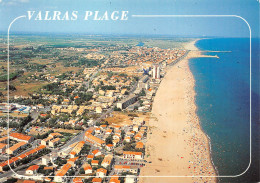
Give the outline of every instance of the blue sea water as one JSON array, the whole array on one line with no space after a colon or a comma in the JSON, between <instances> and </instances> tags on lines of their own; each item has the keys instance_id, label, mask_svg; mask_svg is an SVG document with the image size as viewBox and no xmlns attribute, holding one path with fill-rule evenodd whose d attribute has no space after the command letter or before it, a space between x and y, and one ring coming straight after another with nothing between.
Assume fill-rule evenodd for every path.
<instances>
[{"instance_id":1,"label":"blue sea water","mask_svg":"<svg viewBox=\"0 0 260 183\"><path fill-rule=\"evenodd\" d=\"M219 58L195 58L190 61L190 67L196 81L195 89L196 93L196 103L198 107L197 113L200 119L201 125L206 134L210 137L212 153L211 154L213 162L217 170L219 175L235 175L244 174L235 178L219 178L219 182L254 182L259 181L259 136L258 132L259 128L259 39L252 39L252 106L252 162L248 171L243 174L250 163L250 59L249 38L217 38L215 39L204 39L197 42L196 45L200 50L219 51L229 51L227 52L207 52L206 54L219 56Z\"/></svg>"}]
</instances>

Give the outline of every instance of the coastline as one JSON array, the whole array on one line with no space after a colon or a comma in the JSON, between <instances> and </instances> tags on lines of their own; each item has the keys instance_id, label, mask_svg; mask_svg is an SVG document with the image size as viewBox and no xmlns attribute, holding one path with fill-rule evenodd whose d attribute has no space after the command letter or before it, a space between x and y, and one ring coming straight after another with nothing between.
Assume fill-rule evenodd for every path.
<instances>
[{"instance_id":1,"label":"coastline","mask_svg":"<svg viewBox=\"0 0 260 183\"><path fill-rule=\"evenodd\" d=\"M191 42L187 43L185 49L189 50L193 50L198 52L199 53L195 56L190 57L192 58L188 58L188 63L189 62L191 61L189 59L203 57L215 57L220 58L217 56L203 55L204 52L209 52L207 51L203 51L198 49L195 45L197 41L205 39L209 39L207 38L203 38L201 39L197 39ZM207 133L202 129L201 125L201 121L199 119L199 127L200 129L206 136L208 146L209 154L209 158L211 162L211 166L213 166L215 172L215 176L219 175L218 174L218 171L216 166L215 166L212 158L211 141L211 140ZM197 114L197 106L195 101L196 97L195 86L195 80L193 75L194 83L194 87L195 97L194 102L196 106L196 116ZM190 67L189 68L189 72L191 72ZM217 177L215 181L216 183L217 181ZM218 52L220 51L216 51L214 52Z\"/></svg>"},{"instance_id":2,"label":"coastline","mask_svg":"<svg viewBox=\"0 0 260 183\"><path fill-rule=\"evenodd\" d=\"M216 176L216 171L211 158L210 145L210 139L201 128L199 119L196 113L197 109L195 102L195 98L196 94L195 89L195 82L194 77L189 67L189 58L204 57L194 44L199 40L195 40L185 45L185 49L190 50L190 51L186 57L172 67L168 68L167 73L161 83L154 100L152 111L152 115L149 125L148 139L146 145L146 154L145 158L149 163L144 167L141 170L140 176L145 176L139 178L140 182L146 183L155 182L160 182L161 178L164 182L217 182L216 178L206 177L169 177L172 176L201 176Z\"/></svg>"}]
</instances>

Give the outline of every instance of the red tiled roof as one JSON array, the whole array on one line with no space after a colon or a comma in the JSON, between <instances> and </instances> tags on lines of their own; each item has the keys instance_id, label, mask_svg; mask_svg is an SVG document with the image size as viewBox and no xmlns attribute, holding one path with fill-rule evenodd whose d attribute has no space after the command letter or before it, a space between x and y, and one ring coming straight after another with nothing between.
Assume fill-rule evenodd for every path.
<instances>
[{"instance_id":1,"label":"red tiled roof","mask_svg":"<svg viewBox=\"0 0 260 183\"><path fill-rule=\"evenodd\" d=\"M73 183L83 183L82 179L78 177L77 177L73 179Z\"/></svg>"},{"instance_id":2,"label":"red tiled roof","mask_svg":"<svg viewBox=\"0 0 260 183\"><path fill-rule=\"evenodd\" d=\"M25 180L21 183L36 183L36 181L29 180Z\"/></svg>"},{"instance_id":3,"label":"red tiled roof","mask_svg":"<svg viewBox=\"0 0 260 183\"><path fill-rule=\"evenodd\" d=\"M2 149L7 146L7 144L1 143L0 144L0 149Z\"/></svg>"},{"instance_id":4,"label":"red tiled roof","mask_svg":"<svg viewBox=\"0 0 260 183\"><path fill-rule=\"evenodd\" d=\"M11 132L10 137L17 138L17 139L29 141L32 137L30 136L25 135L21 133L12 133Z\"/></svg>"},{"instance_id":5,"label":"red tiled roof","mask_svg":"<svg viewBox=\"0 0 260 183\"><path fill-rule=\"evenodd\" d=\"M72 165L68 163L66 164L57 172L56 176L62 176L66 175L66 174L68 171L72 166Z\"/></svg>"},{"instance_id":6,"label":"red tiled roof","mask_svg":"<svg viewBox=\"0 0 260 183\"><path fill-rule=\"evenodd\" d=\"M99 168L98 170L97 168L97 173L100 172L104 173L105 175L107 172L107 170L103 168Z\"/></svg>"},{"instance_id":7,"label":"red tiled roof","mask_svg":"<svg viewBox=\"0 0 260 183\"><path fill-rule=\"evenodd\" d=\"M124 151L123 154L127 154L136 155L142 155L142 152L136 152L128 151Z\"/></svg>"},{"instance_id":8,"label":"red tiled roof","mask_svg":"<svg viewBox=\"0 0 260 183\"><path fill-rule=\"evenodd\" d=\"M102 179L100 178L94 178L93 177L92 182L102 182Z\"/></svg>"},{"instance_id":9,"label":"red tiled roof","mask_svg":"<svg viewBox=\"0 0 260 183\"><path fill-rule=\"evenodd\" d=\"M27 170L32 170L33 171L39 169L39 165L34 165L30 166Z\"/></svg>"}]
</instances>

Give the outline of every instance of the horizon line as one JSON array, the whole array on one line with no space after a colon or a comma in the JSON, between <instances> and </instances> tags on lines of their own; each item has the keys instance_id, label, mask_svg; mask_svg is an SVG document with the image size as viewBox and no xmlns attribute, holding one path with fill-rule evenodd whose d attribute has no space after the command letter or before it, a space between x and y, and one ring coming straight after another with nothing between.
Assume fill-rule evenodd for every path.
<instances>
[{"instance_id":1,"label":"horizon line","mask_svg":"<svg viewBox=\"0 0 260 183\"><path fill-rule=\"evenodd\" d=\"M181 35L163 34L145 34L139 33L141 34L131 33L93 33L75 32L39 32L21 31L15 31L11 34L16 35L33 35L31 36L38 35L67 35L67 36L71 35L98 36L112 36L116 37L127 36L131 37L135 36L142 37L140 36L147 37L151 36L154 37L166 37L185 38L250 38L247 36L226 36L208 35L210 36L202 35ZM6 34L5 31L0 31L0 34L1 36ZM259 39L260 37L251 37L253 38L257 38Z\"/></svg>"}]
</instances>

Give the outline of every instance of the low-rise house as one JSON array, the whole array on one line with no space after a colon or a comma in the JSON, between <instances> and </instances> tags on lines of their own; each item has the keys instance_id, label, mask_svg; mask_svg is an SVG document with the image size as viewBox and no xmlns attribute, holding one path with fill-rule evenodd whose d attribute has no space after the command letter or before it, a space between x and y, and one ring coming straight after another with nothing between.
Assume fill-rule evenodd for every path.
<instances>
[{"instance_id":1,"label":"low-rise house","mask_svg":"<svg viewBox=\"0 0 260 183\"><path fill-rule=\"evenodd\" d=\"M140 141L142 139L142 135L139 133L135 135L134 138L136 141Z\"/></svg>"},{"instance_id":2,"label":"low-rise house","mask_svg":"<svg viewBox=\"0 0 260 183\"><path fill-rule=\"evenodd\" d=\"M10 139L15 140L21 142L31 143L33 141L33 137L31 136L25 135L21 133L11 133L9 136Z\"/></svg>"},{"instance_id":3,"label":"low-rise house","mask_svg":"<svg viewBox=\"0 0 260 183\"><path fill-rule=\"evenodd\" d=\"M135 125L134 127L133 125L133 131L138 132L139 130L139 126Z\"/></svg>"},{"instance_id":4,"label":"low-rise house","mask_svg":"<svg viewBox=\"0 0 260 183\"><path fill-rule=\"evenodd\" d=\"M114 141L116 139L120 139L121 137L121 135L120 134L117 134L113 135L113 137Z\"/></svg>"},{"instance_id":5,"label":"low-rise house","mask_svg":"<svg viewBox=\"0 0 260 183\"><path fill-rule=\"evenodd\" d=\"M55 138L56 137L62 137L63 135L59 133L55 132L56 133L50 133L49 137Z\"/></svg>"},{"instance_id":6,"label":"low-rise house","mask_svg":"<svg viewBox=\"0 0 260 183\"><path fill-rule=\"evenodd\" d=\"M99 162L98 160L92 160L91 163L92 166L98 166Z\"/></svg>"},{"instance_id":7,"label":"low-rise house","mask_svg":"<svg viewBox=\"0 0 260 183\"><path fill-rule=\"evenodd\" d=\"M44 180L46 182L51 182L51 179L47 177L45 177Z\"/></svg>"},{"instance_id":8,"label":"low-rise house","mask_svg":"<svg viewBox=\"0 0 260 183\"><path fill-rule=\"evenodd\" d=\"M54 138L50 136L49 136L46 138L41 140L41 145L48 145L50 140Z\"/></svg>"},{"instance_id":9,"label":"low-rise house","mask_svg":"<svg viewBox=\"0 0 260 183\"><path fill-rule=\"evenodd\" d=\"M133 120L133 125L141 126L144 125L144 119L140 117L135 117Z\"/></svg>"},{"instance_id":10,"label":"low-rise house","mask_svg":"<svg viewBox=\"0 0 260 183\"><path fill-rule=\"evenodd\" d=\"M38 183L36 181L30 180L23 180L22 183Z\"/></svg>"},{"instance_id":11,"label":"low-rise house","mask_svg":"<svg viewBox=\"0 0 260 183\"><path fill-rule=\"evenodd\" d=\"M95 128L95 134L100 134L101 133L101 129L99 128Z\"/></svg>"},{"instance_id":12,"label":"low-rise house","mask_svg":"<svg viewBox=\"0 0 260 183\"><path fill-rule=\"evenodd\" d=\"M75 126L76 125L78 121L76 120L71 120L73 119L69 120L69 124L73 126Z\"/></svg>"},{"instance_id":13,"label":"low-rise house","mask_svg":"<svg viewBox=\"0 0 260 183\"><path fill-rule=\"evenodd\" d=\"M114 146L112 145L114 144L107 144L105 147L107 151L112 151Z\"/></svg>"},{"instance_id":14,"label":"low-rise house","mask_svg":"<svg viewBox=\"0 0 260 183\"><path fill-rule=\"evenodd\" d=\"M95 157L102 155L101 150L100 152L97 148L96 150L93 150L92 153Z\"/></svg>"},{"instance_id":15,"label":"low-rise house","mask_svg":"<svg viewBox=\"0 0 260 183\"><path fill-rule=\"evenodd\" d=\"M99 95L104 96L105 95L105 91L103 90L99 90Z\"/></svg>"},{"instance_id":16,"label":"low-rise house","mask_svg":"<svg viewBox=\"0 0 260 183\"><path fill-rule=\"evenodd\" d=\"M124 141L129 142L131 141L131 137L127 136L124 138Z\"/></svg>"},{"instance_id":17,"label":"low-rise house","mask_svg":"<svg viewBox=\"0 0 260 183\"><path fill-rule=\"evenodd\" d=\"M105 135L110 135L112 133L112 129L107 129L105 133Z\"/></svg>"},{"instance_id":18,"label":"low-rise house","mask_svg":"<svg viewBox=\"0 0 260 183\"><path fill-rule=\"evenodd\" d=\"M107 125L100 125L101 130L105 130L107 127Z\"/></svg>"},{"instance_id":19,"label":"low-rise house","mask_svg":"<svg viewBox=\"0 0 260 183\"><path fill-rule=\"evenodd\" d=\"M114 165L114 170L116 173L129 172L134 174L138 173L138 167L134 166L126 165Z\"/></svg>"},{"instance_id":20,"label":"low-rise house","mask_svg":"<svg viewBox=\"0 0 260 183\"><path fill-rule=\"evenodd\" d=\"M57 182L66 182L67 180L67 179L66 175L69 170L72 166L70 163L68 163L64 165L63 166L60 170L58 170L54 178L54 181Z\"/></svg>"},{"instance_id":21,"label":"low-rise house","mask_svg":"<svg viewBox=\"0 0 260 183\"><path fill-rule=\"evenodd\" d=\"M113 158L113 155L111 154L109 154L105 156L101 164L101 166L103 166L105 168L109 168L111 166Z\"/></svg>"},{"instance_id":22,"label":"low-rise house","mask_svg":"<svg viewBox=\"0 0 260 183\"><path fill-rule=\"evenodd\" d=\"M61 113L65 113L72 114L73 110L71 109L61 109Z\"/></svg>"},{"instance_id":23,"label":"low-rise house","mask_svg":"<svg viewBox=\"0 0 260 183\"><path fill-rule=\"evenodd\" d=\"M8 137L4 137L0 138L0 143L7 143L8 139Z\"/></svg>"},{"instance_id":24,"label":"low-rise house","mask_svg":"<svg viewBox=\"0 0 260 183\"><path fill-rule=\"evenodd\" d=\"M73 149L70 153L71 158L73 158L77 155L79 154L83 147L85 143L84 141L80 141Z\"/></svg>"},{"instance_id":25,"label":"low-rise house","mask_svg":"<svg viewBox=\"0 0 260 183\"><path fill-rule=\"evenodd\" d=\"M85 108L80 108L76 113L77 116L83 115L84 111L85 113Z\"/></svg>"},{"instance_id":26,"label":"low-rise house","mask_svg":"<svg viewBox=\"0 0 260 183\"><path fill-rule=\"evenodd\" d=\"M62 103L65 104L69 104L70 100L68 99L64 99Z\"/></svg>"},{"instance_id":27,"label":"low-rise house","mask_svg":"<svg viewBox=\"0 0 260 183\"><path fill-rule=\"evenodd\" d=\"M121 126L117 125L115 126L114 127L115 131L120 130Z\"/></svg>"},{"instance_id":28,"label":"low-rise house","mask_svg":"<svg viewBox=\"0 0 260 183\"><path fill-rule=\"evenodd\" d=\"M102 109L102 108L98 106L97 108L96 106L96 113L101 114L103 110Z\"/></svg>"},{"instance_id":29,"label":"low-rise house","mask_svg":"<svg viewBox=\"0 0 260 183\"><path fill-rule=\"evenodd\" d=\"M70 163L74 168L75 164L76 160L77 161L79 157L74 157L76 158L71 158L67 160L67 163Z\"/></svg>"},{"instance_id":30,"label":"low-rise house","mask_svg":"<svg viewBox=\"0 0 260 183\"><path fill-rule=\"evenodd\" d=\"M16 154L19 150L27 145L27 142L22 142L24 141L20 142L6 149L6 153L10 155L12 155Z\"/></svg>"},{"instance_id":31,"label":"low-rise house","mask_svg":"<svg viewBox=\"0 0 260 183\"><path fill-rule=\"evenodd\" d=\"M117 175L112 175L109 181L109 183L120 183L119 176Z\"/></svg>"},{"instance_id":32,"label":"low-rise house","mask_svg":"<svg viewBox=\"0 0 260 183\"><path fill-rule=\"evenodd\" d=\"M144 144L141 142L137 142L135 148L138 149L143 149L144 148Z\"/></svg>"},{"instance_id":33,"label":"low-rise house","mask_svg":"<svg viewBox=\"0 0 260 183\"><path fill-rule=\"evenodd\" d=\"M117 129L115 130L115 134L121 135L121 130Z\"/></svg>"},{"instance_id":34,"label":"low-rise house","mask_svg":"<svg viewBox=\"0 0 260 183\"><path fill-rule=\"evenodd\" d=\"M54 161L53 157L48 155L46 155L42 157L42 161L41 164L44 165L48 165L49 162L53 163Z\"/></svg>"},{"instance_id":35,"label":"low-rise house","mask_svg":"<svg viewBox=\"0 0 260 183\"><path fill-rule=\"evenodd\" d=\"M131 131L128 131L128 133L127 131L125 135L131 137L134 135Z\"/></svg>"},{"instance_id":36,"label":"low-rise house","mask_svg":"<svg viewBox=\"0 0 260 183\"><path fill-rule=\"evenodd\" d=\"M8 144L0 143L0 153L1 153L5 152L7 145Z\"/></svg>"},{"instance_id":37,"label":"low-rise house","mask_svg":"<svg viewBox=\"0 0 260 183\"><path fill-rule=\"evenodd\" d=\"M51 170L51 171L55 168L51 167L46 166L46 168L45 166L43 170Z\"/></svg>"},{"instance_id":38,"label":"low-rise house","mask_svg":"<svg viewBox=\"0 0 260 183\"><path fill-rule=\"evenodd\" d=\"M96 175L96 176L102 178L106 176L107 174L107 170L103 168L99 168L98 170L97 168Z\"/></svg>"},{"instance_id":39,"label":"low-rise house","mask_svg":"<svg viewBox=\"0 0 260 183\"><path fill-rule=\"evenodd\" d=\"M126 93L127 89L125 88L124 87L121 91L121 94L125 95L124 94Z\"/></svg>"},{"instance_id":40,"label":"low-rise house","mask_svg":"<svg viewBox=\"0 0 260 183\"><path fill-rule=\"evenodd\" d=\"M36 174L38 169L39 169L39 165L34 165L30 166L28 169L27 167L26 174L29 175L35 175Z\"/></svg>"},{"instance_id":41,"label":"low-rise house","mask_svg":"<svg viewBox=\"0 0 260 183\"><path fill-rule=\"evenodd\" d=\"M92 183L102 183L102 178L93 178L92 181Z\"/></svg>"},{"instance_id":42,"label":"low-rise house","mask_svg":"<svg viewBox=\"0 0 260 183\"><path fill-rule=\"evenodd\" d=\"M83 163L83 168L85 172L85 174L92 174L93 173L91 165L87 163L85 163L84 165Z\"/></svg>"},{"instance_id":43,"label":"low-rise house","mask_svg":"<svg viewBox=\"0 0 260 183\"><path fill-rule=\"evenodd\" d=\"M126 183L136 183L137 181L137 177L133 175L126 175L125 182Z\"/></svg>"},{"instance_id":44,"label":"low-rise house","mask_svg":"<svg viewBox=\"0 0 260 183\"><path fill-rule=\"evenodd\" d=\"M87 160L92 160L94 157L94 155L88 155L87 158Z\"/></svg>"},{"instance_id":45,"label":"low-rise house","mask_svg":"<svg viewBox=\"0 0 260 183\"><path fill-rule=\"evenodd\" d=\"M105 141L102 140L97 137L93 136L92 134L87 131L85 134L85 140L93 144L94 146L101 147L105 145Z\"/></svg>"},{"instance_id":46,"label":"low-rise house","mask_svg":"<svg viewBox=\"0 0 260 183\"><path fill-rule=\"evenodd\" d=\"M141 152L125 151L123 153L123 158L126 159L143 159L143 153Z\"/></svg>"},{"instance_id":47,"label":"low-rise house","mask_svg":"<svg viewBox=\"0 0 260 183\"><path fill-rule=\"evenodd\" d=\"M73 179L73 183L83 183L82 179L78 177L77 177Z\"/></svg>"},{"instance_id":48,"label":"low-rise house","mask_svg":"<svg viewBox=\"0 0 260 183\"><path fill-rule=\"evenodd\" d=\"M61 140L60 138L56 138L50 141L49 142L49 146L51 147L55 147L55 145L59 144Z\"/></svg>"},{"instance_id":49,"label":"low-rise house","mask_svg":"<svg viewBox=\"0 0 260 183\"><path fill-rule=\"evenodd\" d=\"M119 142L121 140L117 139L113 139L115 140L112 140L113 144L113 146L116 146Z\"/></svg>"}]
</instances>

